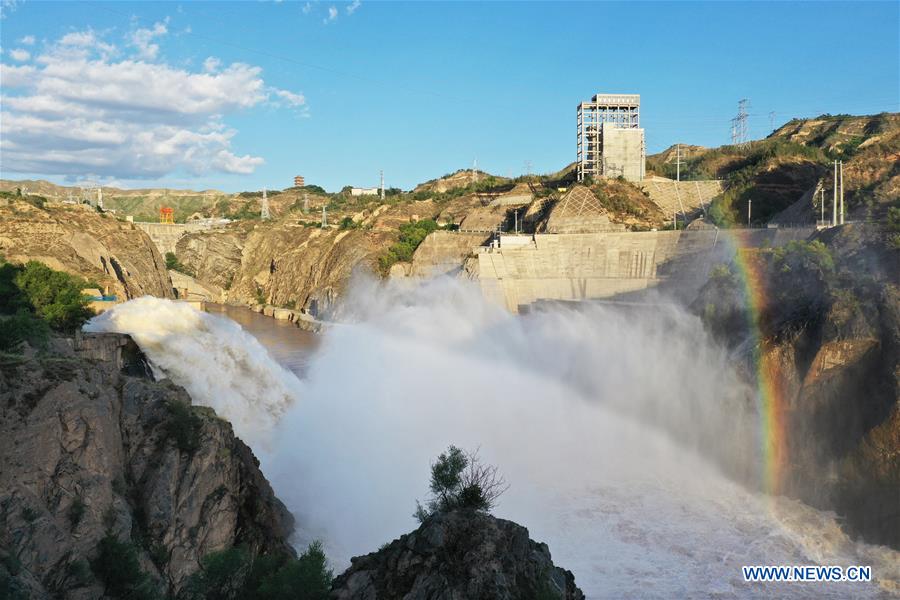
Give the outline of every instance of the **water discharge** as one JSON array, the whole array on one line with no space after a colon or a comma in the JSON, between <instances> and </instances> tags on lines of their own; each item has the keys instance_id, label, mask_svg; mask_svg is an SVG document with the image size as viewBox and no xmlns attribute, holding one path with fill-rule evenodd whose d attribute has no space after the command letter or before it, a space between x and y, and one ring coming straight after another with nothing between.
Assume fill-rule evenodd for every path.
<instances>
[{"instance_id":1,"label":"water discharge","mask_svg":"<svg viewBox=\"0 0 900 600\"><path fill-rule=\"evenodd\" d=\"M877 597L898 589L897 552L848 540L832 516L791 500L751 492L760 474L756 420L748 390L720 349L709 342L698 321L674 306L641 311L597 305L548 307L517 318L484 302L476 288L458 280L436 279L425 283L380 285L357 280L343 306L342 325L330 328L298 378L274 361L256 339L232 321L164 300L143 297L92 320L89 329L130 332L156 365L189 391L196 402L214 407L255 450L276 492L299 518L298 544L321 537L338 571L355 555L368 552L414 527L413 502L426 494L428 462L449 444L479 449L485 461L499 465L510 486L494 514L527 525L533 538L548 543L556 563L572 570L588 597ZM817 564L871 565L878 584L744 584L741 565Z\"/></svg>"}]
</instances>

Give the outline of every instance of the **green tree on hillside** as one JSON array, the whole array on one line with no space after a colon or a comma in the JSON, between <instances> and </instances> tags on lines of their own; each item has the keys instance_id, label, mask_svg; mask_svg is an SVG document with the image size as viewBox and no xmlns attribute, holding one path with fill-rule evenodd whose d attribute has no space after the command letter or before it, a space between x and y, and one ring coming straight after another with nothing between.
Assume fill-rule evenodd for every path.
<instances>
[{"instance_id":1,"label":"green tree on hillside","mask_svg":"<svg viewBox=\"0 0 900 600\"><path fill-rule=\"evenodd\" d=\"M94 314L87 306L89 300L81 291L89 285L86 281L79 277L55 270L37 261L28 261L15 276L14 283L22 297L18 301L24 302L36 315L45 320L52 328L62 331L72 331L80 326Z\"/></svg>"},{"instance_id":2,"label":"green tree on hillside","mask_svg":"<svg viewBox=\"0 0 900 600\"><path fill-rule=\"evenodd\" d=\"M418 221L399 225L400 235L398 241L391 246L379 259L379 265L383 274L387 274L393 264L400 262L408 262L412 260L413 253L429 234L441 228L433 219L424 219Z\"/></svg>"}]
</instances>

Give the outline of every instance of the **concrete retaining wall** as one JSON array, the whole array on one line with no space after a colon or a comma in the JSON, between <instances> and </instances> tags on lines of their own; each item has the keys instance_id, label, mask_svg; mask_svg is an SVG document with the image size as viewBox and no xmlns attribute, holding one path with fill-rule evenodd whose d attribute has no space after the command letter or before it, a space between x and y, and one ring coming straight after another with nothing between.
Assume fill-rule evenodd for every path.
<instances>
[{"instance_id":1,"label":"concrete retaining wall","mask_svg":"<svg viewBox=\"0 0 900 600\"><path fill-rule=\"evenodd\" d=\"M666 284L673 293L691 298L705 282L711 267L730 260L736 247L778 246L797 239L806 239L814 230L810 229L769 229L636 232L577 234L536 234L530 243L505 244L501 236L500 248L482 248L478 254L478 279L486 297L517 313L519 306L541 300L577 300L612 297Z\"/></svg>"}]
</instances>

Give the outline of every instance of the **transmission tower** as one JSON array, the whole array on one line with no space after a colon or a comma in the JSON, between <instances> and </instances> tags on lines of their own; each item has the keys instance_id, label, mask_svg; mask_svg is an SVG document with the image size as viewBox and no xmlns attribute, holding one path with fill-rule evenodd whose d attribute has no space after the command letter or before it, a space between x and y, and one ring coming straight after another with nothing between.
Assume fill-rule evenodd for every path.
<instances>
[{"instance_id":1,"label":"transmission tower","mask_svg":"<svg viewBox=\"0 0 900 600\"><path fill-rule=\"evenodd\" d=\"M261 218L267 220L271 218L270 213L269 205L267 195L267 191L264 187L262 195Z\"/></svg>"},{"instance_id":2,"label":"transmission tower","mask_svg":"<svg viewBox=\"0 0 900 600\"><path fill-rule=\"evenodd\" d=\"M749 103L749 99L741 99L738 104L738 115L732 119L732 144L740 148L744 148L749 144L748 133L748 125L747 120L748 116L747 109Z\"/></svg>"},{"instance_id":3,"label":"transmission tower","mask_svg":"<svg viewBox=\"0 0 900 600\"><path fill-rule=\"evenodd\" d=\"M770 130L774 132L774 124L776 116L776 115L775 111L769 111Z\"/></svg>"},{"instance_id":4,"label":"transmission tower","mask_svg":"<svg viewBox=\"0 0 900 600\"><path fill-rule=\"evenodd\" d=\"M477 184L478 178L477 162L477 158L476 156L473 160L473 174L474 182L476 182Z\"/></svg>"},{"instance_id":5,"label":"transmission tower","mask_svg":"<svg viewBox=\"0 0 900 600\"><path fill-rule=\"evenodd\" d=\"M380 172L380 198L383 203L385 198L385 193L384 174L382 169Z\"/></svg>"}]
</instances>

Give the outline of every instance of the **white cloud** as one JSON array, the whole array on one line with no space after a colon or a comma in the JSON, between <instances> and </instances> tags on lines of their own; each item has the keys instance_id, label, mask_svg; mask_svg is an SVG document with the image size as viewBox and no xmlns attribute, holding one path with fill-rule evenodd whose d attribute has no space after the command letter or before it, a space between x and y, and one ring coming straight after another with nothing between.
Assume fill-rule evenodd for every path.
<instances>
[{"instance_id":1,"label":"white cloud","mask_svg":"<svg viewBox=\"0 0 900 600\"><path fill-rule=\"evenodd\" d=\"M208 73L212 73L218 70L221 66L221 61L214 57L208 57L203 64L204 71Z\"/></svg>"},{"instance_id":2,"label":"white cloud","mask_svg":"<svg viewBox=\"0 0 900 600\"><path fill-rule=\"evenodd\" d=\"M127 179L156 178L179 172L198 174L217 172L248 174L263 163L263 158L234 152L231 145L236 132L222 122L225 115L264 104L304 110L304 95L265 85L260 67L236 62L226 66L214 57L207 58L200 73L160 62L146 62L140 59L158 55L158 50L150 50L152 38L162 34L166 24L155 24L150 37L128 37L131 42L139 39L137 58L111 58L120 55L118 48L105 43L95 31L73 32L46 46L36 57L34 66L0 63L0 76L3 82L0 119L0 144L4 171L53 175L79 176L87 173L100 177Z\"/></svg>"},{"instance_id":3,"label":"white cloud","mask_svg":"<svg viewBox=\"0 0 900 600\"><path fill-rule=\"evenodd\" d=\"M296 107L305 105L305 97L301 94L296 94L286 90L274 90L274 94L286 102L289 106Z\"/></svg>"},{"instance_id":4,"label":"white cloud","mask_svg":"<svg viewBox=\"0 0 900 600\"><path fill-rule=\"evenodd\" d=\"M20 39L20 43L26 45L34 45L35 41L35 37L32 35L27 35Z\"/></svg>"},{"instance_id":5,"label":"white cloud","mask_svg":"<svg viewBox=\"0 0 900 600\"><path fill-rule=\"evenodd\" d=\"M346 8L346 14L350 15L354 14L361 5L361 0L353 0Z\"/></svg>"},{"instance_id":6,"label":"white cloud","mask_svg":"<svg viewBox=\"0 0 900 600\"><path fill-rule=\"evenodd\" d=\"M15 60L20 62L27 61L31 56L30 52L24 49L14 49L9 51L9 55Z\"/></svg>"},{"instance_id":7,"label":"white cloud","mask_svg":"<svg viewBox=\"0 0 900 600\"><path fill-rule=\"evenodd\" d=\"M106 43L101 40L93 30L85 30L87 31L72 32L63 36L52 49L51 52L57 56L65 54L71 56L80 56L85 57L94 52L98 53L105 58L113 55L117 53L117 49L111 44Z\"/></svg>"},{"instance_id":8,"label":"white cloud","mask_svg":"<svg viewBox=\"0 0 900 600\"><path fill-rule=\"evenodd\" d=\"M168 33L166 23L160 22L156 22L152 28L140 28L130 33L129 37L131 45L137 49L138 56L142 59L149 60L153 60L157 57L159 49L159 45L151 42L154 38L163 36Z\"/></svg>"},{"instance_id":9,"label":"white cloud","mask_svg":"<svg viewBox=\"0 0 900 600\"><path fill-rule=\"evenodd\" d=\"M323 21L323 23L328 23L336 20L338 15L338 11L336 7L332 6L328 10L328 15Z\"/></svg>"},{"instance_id":10,"label":"white cloud","mask_svg":"<svg viewBox=\"0 0 900 600\"><path fill-rule=\"evenodd\" d=\"M310 2L306 2L303 7L301 11L305 14L309 14L310 13L312 9L312 5Z\"/></svg>"},{"instance_id":11,"label":"white cloud","mask_svg":"<svg viewBox=\"0 0 900 600\"><path fill-rule=\"evenodd\" d=\"M0 0L0 19L4 18L16 10L19 0Z\"/></svg>"}]
</instances>

